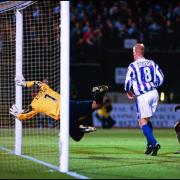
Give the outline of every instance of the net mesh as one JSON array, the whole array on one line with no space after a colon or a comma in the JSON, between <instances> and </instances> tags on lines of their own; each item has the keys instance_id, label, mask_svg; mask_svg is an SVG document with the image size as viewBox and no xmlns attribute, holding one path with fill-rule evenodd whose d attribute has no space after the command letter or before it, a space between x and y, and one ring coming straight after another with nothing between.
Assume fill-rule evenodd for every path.
<instances>
[{"instance_id":1,"label":"net mesh","mask_svg":"<svg viewBox=\"0 0 180 180\"><path fill-rule=\"evenodd\" d=\"M0 68L0 146L4 148L7 148L12 150L14 147L14 122L9 114L9 108L14 101L15 103L15 88L14 84L15 64L15 25L16 27L15 19L15 15L12 11L10 12L6 12L0 15ZM4 159L6 163L7 162L8 162L7 156L5 156L5 152L3 150L0 157ZM2 159L1 162L3 162Z\"/></svg>"},{"instance_id":2,"label":"net mesh","mask_svg":"<svg viewBox=\"0 0 180 180\"><path fill-rule=\"evenodd\" d=\"M60 1L38 1L40 2L35 2L21 11L23 15L23 75L27 81L32 81L34 80L47 82L51 88L58 92L60 91ZM13 117L9 115L9 109L14 102L15 104L15 85L14 81L16 64L15 63L15 40L16 24L15 9L1 14L0 19L0 94L0 147L4 147L14 151L14 143L15 137L14 132L15 122ZM59 152L58 147L59 121L55 121L52 119L41 114L39 114L31 119L23 122L23 133L22 154L27 155L46 162L56 165L59 163ZM38 90L34 88L23 88L23 108L27 107L38 92Z\"/></svg>"}]
</instances>

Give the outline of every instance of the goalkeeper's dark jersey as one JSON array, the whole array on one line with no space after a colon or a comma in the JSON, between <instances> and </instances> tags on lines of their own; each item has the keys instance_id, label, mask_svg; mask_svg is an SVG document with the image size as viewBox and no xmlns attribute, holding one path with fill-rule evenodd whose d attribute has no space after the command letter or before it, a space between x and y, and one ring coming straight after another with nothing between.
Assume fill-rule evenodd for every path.
<instances>
[{"instance_id":1,"label":"goalkeeper's dark jersey","mask_svg":"<svg viewBox=\"0 0 180 180\"><path fill-rule=\"evenodd\" d=\"M29 111L25 111L18 115L17 118L21 120L24 120L32 118L34 116L39 113L43 113L48 116L52 117L53 119L58 120L60 119L60 94L51 89L47 84L37 81L28 81L27 83L26 81L25 87L32 87L36 85L39 87L39 91L37 95L34 98L31 103L31 110Z\"/></svg>"}]
</instances>

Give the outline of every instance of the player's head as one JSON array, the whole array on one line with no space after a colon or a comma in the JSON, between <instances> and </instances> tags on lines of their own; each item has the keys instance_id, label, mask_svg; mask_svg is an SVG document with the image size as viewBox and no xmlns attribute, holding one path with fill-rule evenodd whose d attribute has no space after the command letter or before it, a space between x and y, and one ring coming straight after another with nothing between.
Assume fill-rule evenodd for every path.
<instances>
[{"instance_id":1,"label":"player's head","mask_svg":"<svg viewBox=\"0 0 180 180\"><path fill-rule=\"evenodd\" d=\"M133 48L133 54L134 60L135 60L144 56L144 44L142 44L138 43L134 45Z\"/></svg>"}]
</instances>

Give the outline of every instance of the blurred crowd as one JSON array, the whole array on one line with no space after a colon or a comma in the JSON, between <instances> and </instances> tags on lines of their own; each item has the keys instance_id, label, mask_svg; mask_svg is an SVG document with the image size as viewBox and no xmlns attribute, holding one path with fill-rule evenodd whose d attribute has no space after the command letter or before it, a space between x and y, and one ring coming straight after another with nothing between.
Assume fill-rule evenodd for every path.
<instances>
[{"instance_id":1,"label":"blurred crowd","mask_svg":"<svg viewBox=\"0 0 180 180\"><path fill-rule=\"evenodd\" d=\"M24 32L23 37L25 41L29 40L28 44L32 43L33 42L36 44L47 46L51 43L50 40L57 41L59 41L60 37L59 25L60 21L60 5L59 1L49 2L51 1L44 1L40 2L37 2L30 6L24 9L23 14L23 30ZM0 19L0 30L1 28L0 35L0 44L2 49L4 44L5 47L7 43L11 46L15 43L16 23L16 16L13 10L11 10L1 14Z\"/></svg>"},{"instance_id":2,"label":"blurred crowd","mask_svg":"<svg viewBox=\"0 0 180 180\"><path fill-rule=\"evenodd\" d=\"M126 49L128 45L137 41L146 44L146 48L150 50L180 51L180 1L142 1L138 0L132 1L126 1L122 0L118 1L80 1L71 1L70 6L70 18L71 56L72 60L79 60L96 56L96 57L100 59L102 55L106 50L113 49L118 49L122 50ZM25 25L25 32L28 32L27 36L29 40L33 40L36 44L40 43L48 46L49 42L53 40L59 41L59 29L58 24L60 16L60 10L59 1L48 2L42 1L26 11L25 16L31 22L30 26ZM2 49L4 37L7 41L14 42L15 34L15 16L11 19L6 19L11 22L4 23L5 17L2 17L0 26L4 31L0 31L0 46ZM52 25L53 28L48 28Z\"/></svg>"},{"instance_id":3,"label":"blurred crowd","mask_svg":"<svg viewBox=\"0 0 180 180\"><path fill-rule=\"evenodd\" d=\"M132 1L127 1L121 0L119 1L72 1L70 10L71 14L70 16L71 20L71 47L73 55L77 58L82 56L88 52L88 56L91 56L92 53L101 54L104 50L109 49L125 49L125 40L134 40L145 43L147 48L150 50L163 50L176 51L180 50L180 1L142 1L138 0Z\"/></svg>"}]
</instances>

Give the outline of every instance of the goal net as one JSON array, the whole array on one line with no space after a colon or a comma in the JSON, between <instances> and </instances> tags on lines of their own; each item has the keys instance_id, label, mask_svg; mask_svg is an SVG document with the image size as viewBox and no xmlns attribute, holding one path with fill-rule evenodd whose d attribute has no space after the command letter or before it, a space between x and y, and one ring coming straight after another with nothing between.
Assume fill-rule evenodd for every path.
<instances>
[{"instance_id":1,"label":"goal net","mask_svg":"<svg viewBox=\"0 0 180 180\"><path fill-rule=\"evenodd\" d=\"M9 150L13 150L14 148L14 121L10 115L9 114L9 108L14 101L15 103L15 88L14 84L15 66L15 33L16 26L15 19L15 15L13 11L6 11L8 12L1 13L0 16L0 70L0 146L1 150L7 149ZM6 151L0 151L0 162L3 162L4 166L3 165L4 169L8 163L9 159L6 155Z\"/></svg>"},{"instance_id":2,"label":"goal net","mask_svg":"<svg viewBox=\"0 0 180 180\"><path fill-rule=\"evenodd\" d=\"M23 49L22 73L26 81L32 81L34 80L46 82L51 88L60 93L60 1L36 1L19 10L23 15ZM2 156L2 152L7 153L7 151L14 151L15 145L15 120L9 113L9 109L15 102L15 90L16 60L16 19L15 8L12 8L7 11L1 12L0 17L0 93L0 151L1 155L0 158L6 158L6 156ZM33 158L57 166L59 165L59 146L58 148L60 123L40 113L31 119L22 122L22 154L28 157ZM34 97L37 95L38 90L35 88L22 88L22 105L23 109L29 105ZM9 164L13 166L13 162Z\"/></svg>"},{"instance_id":3,"label":"goal net","mask_svg":"<svg viewBox=\"0 0 180 180\"><path fill-rule=\"evenodd\" d=\"M43 1L41 2L37 2L30 6L26 7L23 11L23 28L24 26L23 35L23 74L26 80L30 80L31 81L35 80L47 82L51 88L58 92L60 91L60 36L59 38L60 32L59 26L60 24L60 1ZM27 154L36 158L58 165L58 144L59 122L52 119L43 115L44 114L40 114L30 120L23 122L23 154ZM37 94L37 89L33 88L23 89L23 107L27 106Z\"/></svg>"}]
</instances>

